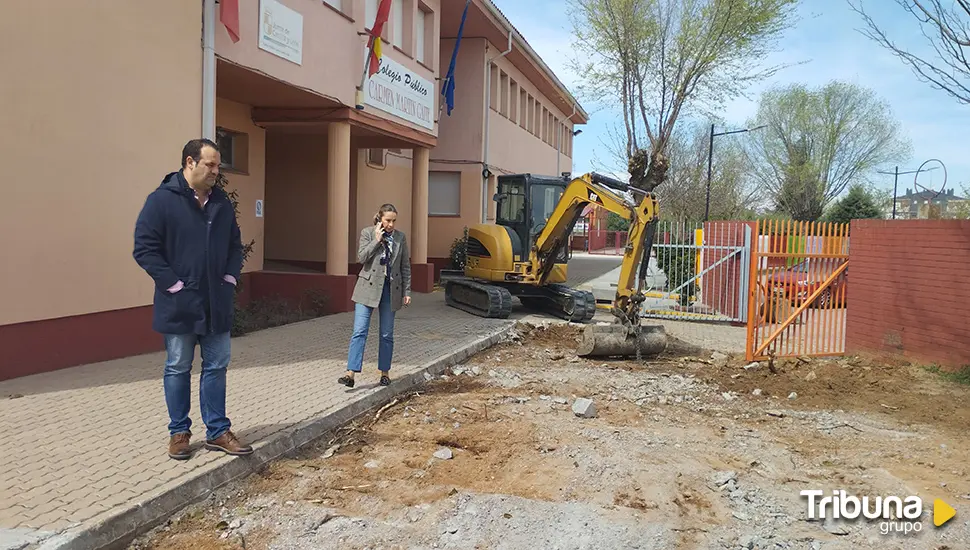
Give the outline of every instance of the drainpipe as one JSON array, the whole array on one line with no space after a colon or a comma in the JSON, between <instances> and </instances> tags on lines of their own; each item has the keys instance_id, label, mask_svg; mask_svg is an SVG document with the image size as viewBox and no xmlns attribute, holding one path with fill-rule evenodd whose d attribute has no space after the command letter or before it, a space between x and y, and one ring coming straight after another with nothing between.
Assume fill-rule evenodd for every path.
<instances>
[{"instance_id":1,"label":"drainpipe","mask_svg":"<svg viewBox=\"0 0 970 550\"><path fill-rule=\"evenodd\" d=\"M488 166L489 128L491 101L491 87L490 80L491 72L490 68L492 63L496 60L505 56L512 51L512 31L508 32L508 44L507 49L493 58L488 60L485 65L485 88L487 96L485 114L484 144L482 186L482 202L481 223L486 223L487 219L487 212L488 204L487 200L488 188L488 178L485 174Z\"/></svg>"},{"instance_id":2,"label":"drainpipe","mask_svg":"<svg viewBox=\"0 0 970 550\"><path fill-rule=\"evenodd\" d=\"M205 139L215 140L215 119L216 77L215 73L216 65L214 45L215 45L216 15L216 0L204 0L203 9L203 79L202 102L202 134Z\"/></svg>"},{"instance_id":3,"label":"drainpipe","mask_svg":"<svg viewBox=\"0 0 970 550\"><path fill-rule=\"evenodd\" d=\"M557 134L557 157L556 170L555 174L557 177L561 175L560 167L561 155L561 143L563 135L564 129L564 125L559 127ZM576 104L572 103L573 111L567 118L569 121L576 113Z\"/></svg>"}]
</instances>

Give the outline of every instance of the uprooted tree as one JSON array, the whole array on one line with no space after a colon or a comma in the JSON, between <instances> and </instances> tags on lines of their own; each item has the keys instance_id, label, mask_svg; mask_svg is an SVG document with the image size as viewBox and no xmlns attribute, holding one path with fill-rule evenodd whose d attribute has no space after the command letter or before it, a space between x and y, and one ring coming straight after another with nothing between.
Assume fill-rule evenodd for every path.
<instances>
[{"instance_id":1,"label":"uprooted tree","mask_svg":"<svg viewBox=\"0 0 970 550\"><path fill-rule=\"evenodd\" d=\"M857 85L834 81L820 88L810 89L800 84L773 88L763 93L755 120L750 123L766 126L747 142L753 172L774 201L778 210L787 213L795 220L814 221L819 219L828 205L843 193L850 183L865 180L873 169L891 160L905 159L910 153L910 144L905 138L889 106L871 90Z\"/></svg>"},{"instance_id":2,"label":"uprooted tree","mask_svg":"<svg viewBox=\"0 0 970 550\"><path fill-rule=\"evenodd\" d=\"M668 149L678 118L693 109L711 109L741 94L752 82L767 78L783 66L760 67L785 29L792 24L798 0L569 0L576 41L576 69L583 82L582 91L592 99L622 107L625 154L633 186L650 192L666 182L669 165Z\"/></svg>"},{"instance_id":3,"label":"uprooted tree","mask_svg":"<svg viewBox=\"0 0 970 550\"><path fill-rule=\"evenodd\" d=\"M913 70L919 79L952 96L962 103L970 105L970 60L967 53L970 48L970 0L895 0L898 9L906 12L917 24L931 51L925 56L914 53L912 48L901 46L873 18L865 9L860 0L850 0L849 4L862 18L867 28L862 31L868 37L894 54ZM890 13L891 9L887 7L889 0L878 0L876 10L881 17ZM910 37L916 33L909 32Z\"/></svg>"}]
</instances>

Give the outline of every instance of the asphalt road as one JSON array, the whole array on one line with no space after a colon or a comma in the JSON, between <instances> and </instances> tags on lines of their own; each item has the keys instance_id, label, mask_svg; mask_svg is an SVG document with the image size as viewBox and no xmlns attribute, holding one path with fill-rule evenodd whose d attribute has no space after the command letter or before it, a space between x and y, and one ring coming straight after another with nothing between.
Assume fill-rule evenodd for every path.
<instances>
[{"instance_id":1,"label":"asphalt road","mask_svg":"<svg viewBox=\"0 0 970 550\"><path fill-rule=\"evenodd\" d=\"M620 266L622 259L620 256L595 255L576 252L567 264L567 284L572 287L578 286L595 278L603 275Z\"/></svg>"}]
</instances>

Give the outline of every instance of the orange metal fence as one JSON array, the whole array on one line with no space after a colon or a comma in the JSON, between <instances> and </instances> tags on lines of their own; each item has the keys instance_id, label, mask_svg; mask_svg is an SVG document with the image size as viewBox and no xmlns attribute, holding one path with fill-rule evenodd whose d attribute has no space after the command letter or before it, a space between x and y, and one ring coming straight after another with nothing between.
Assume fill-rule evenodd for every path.
<instances>
[{"instance_id":1,"label":"orange metal fence","mask_svg":"<svg viewBox=\"0 0 970 550\"><path fill-rule=\"evenodd\" d=\"M757 223L758 235L752 247L749 289L746 356L749 361L762 360L771 357L815 356L835 356L844 354L848 267L849 224L764 220Z\"/></svg>"}]
</instances>

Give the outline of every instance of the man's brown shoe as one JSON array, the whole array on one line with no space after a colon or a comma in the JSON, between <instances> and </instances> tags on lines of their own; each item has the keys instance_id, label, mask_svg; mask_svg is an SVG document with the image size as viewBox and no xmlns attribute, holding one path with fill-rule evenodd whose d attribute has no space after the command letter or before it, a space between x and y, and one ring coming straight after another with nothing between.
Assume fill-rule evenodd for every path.
<instances>
[{"instance_id":1,"label":"man's brown shoe","mask_svg":"<svg viewBox=\"0 0 970 550\"><path fill-rule=\"evenodd\" d=\"M239 440L237 436L230 431L227 431L217 439L213 440L207 440L205 444L206 448L213 451L221 451L233 456L241 456L248 455L253 453L253 448Z\"/></svg>"},{"instance_id":2,"label":"man's brown shoe","mask_svg":"<svg viewBox=\"0 0 970 550\"><path fill-rule=\"evenodd\" d=\"M191 456L190 443L191 433L187 432L171 435L169 445L169 457L176 460L188 460Z\"/></svg>"}]
</instances>

